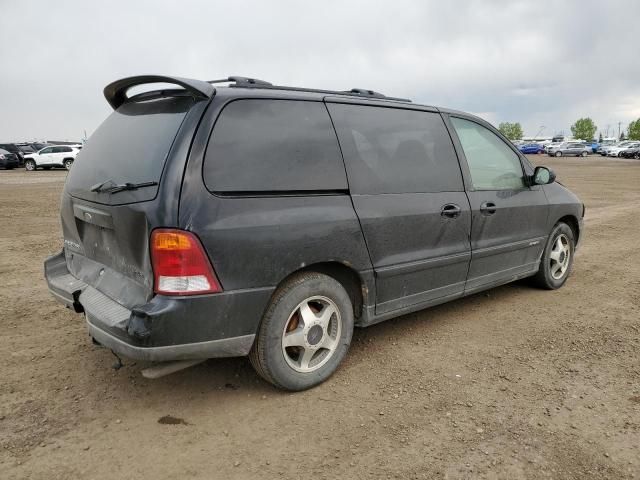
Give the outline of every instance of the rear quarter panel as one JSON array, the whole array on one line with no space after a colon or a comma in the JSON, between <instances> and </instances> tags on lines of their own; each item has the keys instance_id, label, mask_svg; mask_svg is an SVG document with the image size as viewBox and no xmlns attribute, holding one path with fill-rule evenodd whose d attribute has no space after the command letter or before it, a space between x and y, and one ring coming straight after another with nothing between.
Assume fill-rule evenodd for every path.
<instances>
[{"instance_id":1,"label":"rear quarter panel","mask_svg":"<svg viewBox=\"0 0 640 480\"><path fill-rule=\"evenodd\" d=\"M224 289L231 290L276 286L291 273L315 263L328 262L340 262L358 271L371 269L361 230L348 195L228 198L221 198L204 191L200 202L184 204L181 210L181 227L196 233L204 244Z\"/></svg>"}]
</instances>

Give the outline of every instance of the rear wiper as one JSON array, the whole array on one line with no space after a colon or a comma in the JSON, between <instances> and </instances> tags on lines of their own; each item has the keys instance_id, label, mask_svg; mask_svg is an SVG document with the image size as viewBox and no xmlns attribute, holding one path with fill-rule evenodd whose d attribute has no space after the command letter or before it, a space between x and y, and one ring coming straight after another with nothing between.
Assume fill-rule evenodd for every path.
<instances>
[{"instance_id":1,"label":"rear wiper","mask_svg":"<svg viewBox=\"0 0 640 480\"><path fill-rule=\"evenodd\" d=\"M127 190L135 190L139 188L151 186L157 186L158 182L154 181L138 183L132 183L116 184L111 180L106 180L108 181L92 186L89 191L100 193L111 193L111 194Z\"/></svg>"}]
</instances>

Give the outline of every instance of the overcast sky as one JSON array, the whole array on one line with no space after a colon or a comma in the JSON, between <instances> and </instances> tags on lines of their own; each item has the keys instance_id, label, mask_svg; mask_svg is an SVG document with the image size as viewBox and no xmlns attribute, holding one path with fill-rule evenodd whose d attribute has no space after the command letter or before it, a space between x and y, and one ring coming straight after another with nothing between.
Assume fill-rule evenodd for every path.
<instances>
[{"instance_id":1,"label":"overcast sky","mask_svg":"<svg viewBox=\"0 0 640 480\"><path fill-rule=\"evenodd\" d=\"M590 116L604 133L609 124L610 133L640 116L640 64L639 57L640 1L455 0L417 1L235 1L63 1L0 0L0 66L0 142L33 139L80 140L85 129L89 135L111 111L101 92L106 83L125 76L154 73L206 79L237 75L252 76L279 84L333 89L368 88L390 95L410 98L417 102L475 112L496 125L502 121L521 121L526 134L533 135L544 125L544 135L569 130L570 125L580 116Z\"/></svg>"}]
</instances>

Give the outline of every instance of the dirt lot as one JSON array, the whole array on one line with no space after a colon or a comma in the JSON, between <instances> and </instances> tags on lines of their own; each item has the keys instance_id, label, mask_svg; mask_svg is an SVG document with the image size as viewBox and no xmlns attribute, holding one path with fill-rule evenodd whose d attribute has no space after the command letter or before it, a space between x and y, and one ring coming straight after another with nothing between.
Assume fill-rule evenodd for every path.
<instances>
[{"instance_id":1,"label":"dirt lot","mask_svg":"<svg viewBox=\"0 0 640 480\"><path fill-rule=\"evenodd\" d=\"M0 478L101 478L409 478L631 478L640 476L640 162L600 159L540 159L557 170L558 178L579 194L587 205L586 238L577 256L573 275L562 290L551 292L532 289L524 281L356 332L350 354L341 369L326 384L298 395L276 391L257 377L245 359L213 360L163 379L146 381L139 374L141 366L129 362L119 371L113 370L111 352L91 346L81 317L58 305L45 289L41 261L62 247L57 209L65 172L0 172ZM181 419L169 424L158 422L165 415Z\"/></svg>"}]
</instances>

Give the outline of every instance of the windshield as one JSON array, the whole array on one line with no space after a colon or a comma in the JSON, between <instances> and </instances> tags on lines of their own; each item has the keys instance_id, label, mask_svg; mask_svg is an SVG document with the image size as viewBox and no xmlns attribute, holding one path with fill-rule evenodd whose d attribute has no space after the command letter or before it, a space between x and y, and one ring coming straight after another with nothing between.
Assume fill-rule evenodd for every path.
<instances>
[{"instance_id":1,"label":"windshield","mask_svg":"<svg viewBox=\"0 0 640 480\"><path fill-rule=\"evenodd\" d=\"M180 97L166 97L152 100L126 103L121 106L109 116L88 140L78 154L73 168L68 175L67 184L68 191L72 195L96 201L96 194L89 191L91 186L111 180L115 184L151 182L159 182L168 153L180 126L193 102L192 97ZM154 198L156 188L145 189L146 199Z\"/></svg>"}]
</instances>

